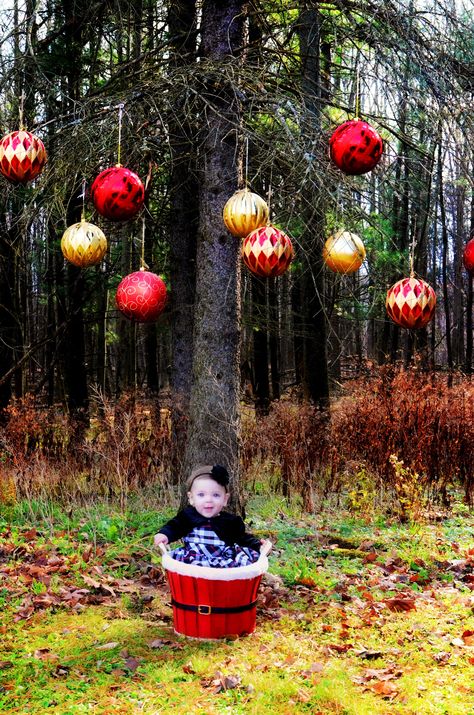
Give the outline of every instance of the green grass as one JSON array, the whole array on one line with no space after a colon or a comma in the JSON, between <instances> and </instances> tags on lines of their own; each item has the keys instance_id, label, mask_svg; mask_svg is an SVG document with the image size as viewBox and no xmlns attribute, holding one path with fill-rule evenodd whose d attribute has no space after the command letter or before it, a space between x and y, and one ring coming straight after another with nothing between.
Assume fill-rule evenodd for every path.
<instances>
[{"instance_id":1,"label":"green grass","mask_svg":"<svg viewBox=\"0 0 474 715\"><path fill-rule=\"evenodd\" d=\"M276 542L269 571L280 580L262 585L256 632L251 637L213 642L187 640L174 634L166 584L160 575L159 557L151 550L152 536L172 509L159 513L136 502L125 515L105 503L67 512L54 504L21 504L0 514L0 711L25 715L135 714L152 715L159 713L287 715L292 713L354 715L474 715L473 663L474 598L469 577L474 517L463 508L435 524L402 525L375 517L370 523L347 513L327 511L312 517L302 515L294 504L289 509L282 500L258 497L249 505L248 522L254 532L270 537ZM74 600L72 594L86 588L90 591Z\"/></svg>"}]
</instances>

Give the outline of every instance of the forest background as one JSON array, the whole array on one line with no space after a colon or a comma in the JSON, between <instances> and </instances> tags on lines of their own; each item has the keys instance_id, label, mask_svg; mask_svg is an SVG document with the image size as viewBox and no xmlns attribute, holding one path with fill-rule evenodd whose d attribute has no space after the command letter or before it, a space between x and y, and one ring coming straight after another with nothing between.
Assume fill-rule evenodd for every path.
<instances>
[{"instance_id":1,"label":"forest background","mask_svg":"<svg viewBox=\"0 0 474 715\"><path fill-rule=\"evenodd\" d=\"M472 501L472 281L462 265L463 248L474 228L472 101L474 74L474 28L471 1L243 2L239 0L168 2L87 2L79 0L14 3L1 8L0 123L6 134L22 122L44 140L49 158L43 174L26 187L3 183L0 199L0 377L2 500L47 495L59 498L118 497L124 506L130 493L152 487L170 494L194 462L224 462L235 476L234 508L242 508L241 481L255 491L264 472L275 490L299 498L309 512L329 494L345 492L354 505L388 489L402 516L418 508L422 496L448 505L456 488ZM272 222L292 237L296 258L285 275L264 281L241 267L240 242L224 228L221 209L235 190L247 186L269 200ZM88 191L95 175L118 160L118 109L123 106L120 159L146 183L146 207L134 222L110 223L95 212ZM384 155L375 170L363 176L345 176L328 159L328 140L336 125L355 115L356 108L384 137ZM142 265L165 278L170 294L165 314L154 324L140 324L126 319L114 305L119 280ZM388 287L412 269L438 292L435 320L419 331L400 330L385 314L385 297ZM110 249L100 266L82 270L65 261L59 243L66 227L79 220L82 211L105 232ZM331 273L321 260L325 238L341 228L358 233L367 248L367 259L358 273L346 276Z\"/></svg>"}]
</instances>

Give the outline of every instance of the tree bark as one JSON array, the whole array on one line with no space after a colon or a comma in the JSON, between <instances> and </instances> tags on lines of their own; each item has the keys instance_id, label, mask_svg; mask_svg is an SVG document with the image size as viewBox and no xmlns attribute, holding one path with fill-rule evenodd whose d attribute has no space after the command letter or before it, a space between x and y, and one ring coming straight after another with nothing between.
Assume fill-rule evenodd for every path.
<instances>
[{"instance_id":1,"label":"tree bark","mask_svg":"<svg viewBox=\"0 0 474 715\"><path fill-rule=\"evenodd\" d=\"M193 121L186 106L187 98L184 92L177 97L169 123L170 146L172 162L170 182L170 272L171 292L170 303L172 354L171 383L172 400L171 415L173 452L172 456L173 480L176 484L182 480L183 461L189 413L189 405L191 390L193 354L191 336L193 334L197 230L199 213L198 200L198 188ZM171 47L170 61L173 70L182 70L196 62L196 9L194 0L179 0L170 4L168 19Z\"/></svg>"},{"instance_id":2,"label":"tree bark","mask_svg":"<svg viewBox=\"0 0 474 715\"><path fill-rule=\"evenodd\" d=\"M238 171L235 159L238 148L236 119L240 112L239 101L226 76L226 67L237 68L239 61L235 55L242 45L245 3L240 0L204 0L202 9L201 71L207 73L203 90L206 104L201 121L205 127L201 142L199 195L200 215L198 235L195 314L193 352L193 377L190 406L190 421L185 460L188 469L199 463L222 463L229 471L233 479L232 507L238 511L241 507L239 484L240 462L240 266L239 243L227 233L221 216L224 205L238 185Z\"/></svg>"},{"instance_id":3,"label":"tree bark","mask_svg":"<svg viewBox=\"0 0 474 715\"><path fill-rule=\"evenodd\" d=\"M306 398L322 407L326 407L329 401L329 388L326 346L326 320L323 302L324 290L324 276L322 254L319 246L314 249L314 236L324 236L324 212L321 192L316 193L312 182L307 188L312 198L306 203L304 211L305 229L300 239L304 252L302 258L305 268L302 277L302 309L304 313L306 328L303 343L303 389ZM307 112L308 137L315 142L321 134L320 114L321 108L320 56L321 17L318 10L300 9L298 28L300 38L302 67L302 89Z\"/></svg>"}]
</instances>

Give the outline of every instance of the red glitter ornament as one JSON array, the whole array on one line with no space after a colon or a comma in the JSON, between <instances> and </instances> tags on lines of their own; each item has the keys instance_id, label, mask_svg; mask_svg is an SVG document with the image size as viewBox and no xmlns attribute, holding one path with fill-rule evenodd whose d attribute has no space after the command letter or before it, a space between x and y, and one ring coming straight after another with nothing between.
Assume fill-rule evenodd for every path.
<instances>
[{"instance_id":1,"label":"red glitter ornament","mask_svg":"<svg viewBox=\"0 0 474 715\"><path fill-rule=\"evenodd\" d=\"M463 257L463 262L464 266L471 276L474 276L474 238L470 239L464 248Z\"/></svg>"},{"instance_id":2,"label":"red glitter ornament","mask_svg":"<svg viewBox=\"0 0 474 715\"><path fill-rule=\"evenodd\" d=\"M0 142L0 171L5 177L9 181L14 184L23 184L36 178L41 172L47 160L47 153L43 143L37 136L25 130L18 130L4 136Z\"/></svg>"},{"instance_id":3,"label":"red glitter ornament","mask_svg":"<svg viewBox=\"0 0 474 715\"><path fill-rule=\"evenodd\" d=\"M396 283L388 290L386 300L386 307L388 315L397 325L407 328L422 328L426 326L434 316L436 301L436 294L432 287L422 279L418 279L412 276L401 280Z\"/></svg>"},{"instance_id":4,"label":"red glitter ornament","mask_svg":"<svg viewBox=\"0 0 474 715\"><path fill-rule=\"evenodd\" d=\"M244 240L242 246L242 258L246 266L255 274L264 277L271 277L278 276L286 271L294 257L294 250L290 239L285 233L274 227L269 225L267 226L258 228L251 232Z\"/></svg>"},{"instance_id":5,"label":"red glitter ornament","mask_svg":"<svg viewBox=\"0 0 474 715\"><path fill-rule=\"evenodd\" d=\"M335 129L330 139L329 144L330 157L337 167L347 174L352 175L360 175L372 170L380 160L383 150L383 142L380 136L373 127L363 120L353 119L345 122Z\"/></svg>"},{"instance_id":6,"label":"red glitter ornament","mask_svg":"<svg viewBox=\"0 0 474 715\"><path fill-rule=\"evenodd\" d=\"M143 205L145 196L144 186L137 174L127 168L117 165L101 172L95 179L89 191L95 207L100 214L111 221L125 221L131 219L139 212Z\"/></svg>"},{"instance_id":7,"label":"red glitter ornament","mask_svg":"<svg viewBox=\"0 0 474 715\"><path fill-rule=\"evenodd\" d=\"M119 310L128 318L143 323L156 321L165 308L167 297L166 285L160 276L144 270L139 270L124 277L117 288L116 297L116 303Z\"/></svg>"}]
</instances>

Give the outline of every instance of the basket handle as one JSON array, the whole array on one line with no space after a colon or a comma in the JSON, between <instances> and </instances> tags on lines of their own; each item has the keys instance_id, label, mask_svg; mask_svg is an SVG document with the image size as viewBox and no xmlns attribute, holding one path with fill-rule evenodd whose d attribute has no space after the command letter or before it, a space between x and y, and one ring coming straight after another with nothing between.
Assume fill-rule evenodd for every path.
<instances>
[{"instance_id":1,"label":"basket handle","mask_svg":"<svg viewBox=\"0 0 474 715\"><path fill-rule=\"evenodd\" d=\"M270 541L266 540L264 544L262 546L260 550L260 554L267 556L271 550L273 545Z\"/></svg>"},{"instance_id":2,"label":"basket handle","mask_svg":"<svg viewBox=\"0 0 474 715\"><path fill-rule=\"evenodd\" d=\"M159 543L158 546L164 556L165 555L169 552L168 551L167 546L163 543Z\"/></svg>"}]
</instances>

